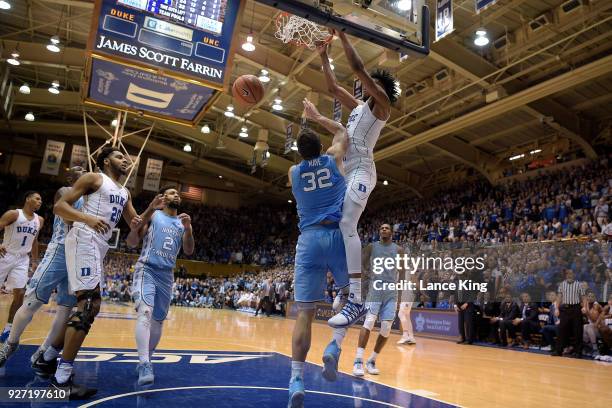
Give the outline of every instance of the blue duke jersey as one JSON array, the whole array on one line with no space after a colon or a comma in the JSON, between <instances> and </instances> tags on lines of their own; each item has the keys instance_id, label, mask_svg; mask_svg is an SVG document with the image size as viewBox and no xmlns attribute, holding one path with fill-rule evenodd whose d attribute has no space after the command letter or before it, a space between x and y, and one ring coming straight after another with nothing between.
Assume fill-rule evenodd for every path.
<instances>
[{"instance_id":1,"label":"blue duke jersey","mask_svg":"<svg viewBox=\"0 0 612 408\"><path fill-rule=\"evenodd\" d=\"M53 225L53 231L51 239L49 244L59 244L63 245L65 241L65 237L70 228L61 217L55 215ZM73 204L73 208L80 210L82 209L84 200L82 196Z\"/></svg>"},{"instance_id":2,"label":"blue duke jersey","mask_svg":"<svg viewBox=\"0 0 612 408\"><path fill-rule=\"evenodd\" d=\"M312 225L318 224L325 220L335 222L339 222L342 217L342 207L346 190L346 183L336 164L334 156L322 155L314 159L304 160L293 169L291 175L292 192L296 200L298 216L300 220L298 225L300 230Z\"/></svg>"},{"instance_id":3,"label":"blue duke jersey","mask_svg":"<svg viewBox=\"0 0 612 408\"><path fill-rule=\"evenodd\" d=\"M164 212L160 210L156 210L151 219L147 233L145 237L141 254L137 262L153 271L171 271L174 267L176 263L176 259L182 245L182 239L184 231L184 227L178 217L169 216ZM170 272L169 276L173 276Z\"/></svg>"}]
</instances>

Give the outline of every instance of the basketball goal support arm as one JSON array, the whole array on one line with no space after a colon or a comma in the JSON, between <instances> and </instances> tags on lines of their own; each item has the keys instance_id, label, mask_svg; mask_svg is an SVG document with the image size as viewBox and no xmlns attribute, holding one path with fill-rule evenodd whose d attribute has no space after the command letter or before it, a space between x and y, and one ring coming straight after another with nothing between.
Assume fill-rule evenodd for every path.
<instances>
[{"instance_id":1,"label":"basketball goal support arm","mask_svg":"<svg viewBox=\"0 0 612 408\"><path fill-rule=\"evenodd\" d=\"M422 6L421 25L422 38L421 45L419 45L406 40L394 39L374 29L360 25L354 22L346 20L343 17L324 12L312 5L307 4L299 0L256 0L256 1L309 20L317 24L332 28L346 33L400 53L403 53L416 58L424 58L430 53L430 40L429 33L430 17L429 8L425 5Z\"/></svg>"}]
</instances>

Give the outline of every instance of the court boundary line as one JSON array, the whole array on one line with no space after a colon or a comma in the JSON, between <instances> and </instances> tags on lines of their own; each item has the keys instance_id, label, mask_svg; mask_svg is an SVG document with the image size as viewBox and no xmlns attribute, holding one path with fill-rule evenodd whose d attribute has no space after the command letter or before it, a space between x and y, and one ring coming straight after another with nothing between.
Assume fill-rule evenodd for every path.
<instances>
[{"instance_id":1,"label":"court boundary line","mask_svg":"<svg viewBox=\"0 0 612 408\"><path fill-rule=\"evenodd\" d=\"M118 394L96 400L79 406L79 408L88 408L108 401L131 396L152 393L157 393L169 391L201 389L248 389L263 390L284 391L288 391L288 388L256 386L243 386L222 385L218 386L196 386L176 387L157 389L137 391L122 394ZM314 390L305 390L306 393L326 395L364 401L394 408L403 408L402 406L382 401L373 400L368 398L352 396L348 395Z\"/></svg>"}]
</instances>

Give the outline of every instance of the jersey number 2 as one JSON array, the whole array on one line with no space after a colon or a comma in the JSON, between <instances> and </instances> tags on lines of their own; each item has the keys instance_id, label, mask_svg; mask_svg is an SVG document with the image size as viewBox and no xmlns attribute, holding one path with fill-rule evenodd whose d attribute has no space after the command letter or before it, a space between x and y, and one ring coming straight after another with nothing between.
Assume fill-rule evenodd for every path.
<instances>
[{"instance_id":1,"label":"jersey number 2","mask_svg":"<svg viewBox=\"0 0 612 408\"><path fill-rule=\"evenodd\" d=\"M172 251L173 247L172 249L173 240L171 237L167 236L164 240L163 247L165 250Z\"/></svg>"},{"instance_id":2,"label":"jersey number 2","mask_svg":"<svg viewBox=\"0 0 612 408\"><path fill-rule=\"evenodd\" d=\"M303 189L306 193L314 190L318 187L319 188L327 188L332 186L332 182L328 180L331 178L329 169L324 168L317 171L316 174L313 172L307 172L302 174L301 178L305 179L307 184Z\"/></svg>"}]
</instances>

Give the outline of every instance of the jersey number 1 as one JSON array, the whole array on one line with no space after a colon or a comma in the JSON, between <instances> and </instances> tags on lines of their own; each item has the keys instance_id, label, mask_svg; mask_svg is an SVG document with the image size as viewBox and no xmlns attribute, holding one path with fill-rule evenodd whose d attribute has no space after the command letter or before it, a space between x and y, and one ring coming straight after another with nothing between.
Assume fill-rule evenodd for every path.
<instances>
[{"instance_id":1,"label":"jersey number 1","mask_svg":"<svg viewBox=\"0 0 612 408\"><path fill-rule=\"evenodd\" d=\"M24 236L23 239L21 246L25 246L27 238L27 236Z\"/></svg>"}]
</instances>

